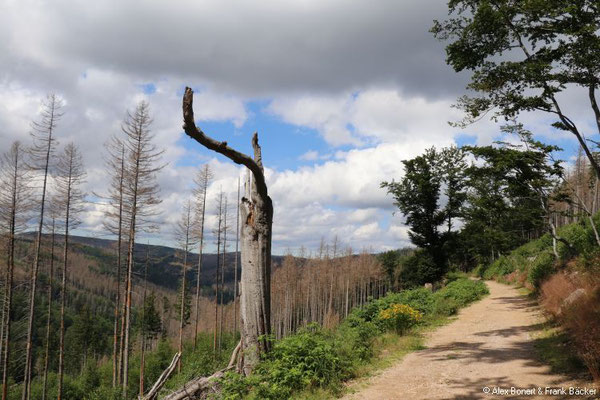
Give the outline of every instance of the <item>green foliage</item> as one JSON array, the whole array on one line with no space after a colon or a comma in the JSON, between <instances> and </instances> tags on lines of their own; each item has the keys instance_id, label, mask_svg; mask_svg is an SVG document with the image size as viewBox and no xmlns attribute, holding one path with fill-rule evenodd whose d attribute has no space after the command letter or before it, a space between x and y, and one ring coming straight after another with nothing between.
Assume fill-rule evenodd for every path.
<instances>
[{"instance_id":1,"label":"green foliage","mask_svg":"<svg viewBox=\"0 0 600 400\"><path fill-rule=\"evenodd\" d=\"M189 324L191 316L191 294L189 286L189 280L186 280L185 286L183 306L184 306L183 315L184 326L187 326ZM177 310L176 319L179 321L181 318L181 310L182 298L181 300L183 280L179 281L179 286L177 290L178 295L177 298Z\"/></svg>"},{"instance_id":2,"label":"green foliage","mask_svg":"<svg viewBox=\"0 0 600 400\"><path fill-rule=\"evenodd\" d=\"M377 256L377 258L381 265L384 273L385 273L390 283L395 284L396 278L396 272L400 264L401 255L399 250L391 250L382 253Z\"/></svg>"},{"instance_id":3,"label":"green foliage","mask_svg":"<svg viewBox=\"0 0 600 400\"><path fill-rule=\"evenodd\" d=\"M102 386L95 389L86 396L84 400L122 400L121 388L114 388L106 386Z\"/></svg>"},{"instance_id":4,"label":"green foliage","mask_svg":"<svg viewBox=\"0 0 600 400\"><path fill-rule=\"evenodd\" d=\"M466 255L473 265L480 263L492 263L498 254L505 254L526 243L528 237L535 237L547 230L546 212L550 195L562 173L561 165L552 159L552 153L560 149L533 140L531 133L523 129L521 125L513 124L502 128L508 133L517 135L523 140L521 144L498 143L492 146L469 146L464 149L473 155L479 162L471 166L467 172L469 192L464 218L465 224L459 235L461 246L455 250ZM502 265L493 267L505 271L511 271L515 268L501 260Z\"/></svg>"},{"instance_id":5,"label":"green foliage","mask_svg":"<svg viewBox=\"0 0 600 400\"><path fill-rule=\"evenodd\" d=\"M425 251L429 257L427 268L430 260L434 262L436 273L425 272L425 276L431 274L438 278L442 276L447 265L447 259L445 255L448 245L454 237L453 222L462 215L463 204L466 199L464 170L466 170L465 154L462 149L454 147L447 148L438 152L433 146L422 155L410 160L403 160L404 168L404 175L400 182L382 182L381 187L386 188L389 194L393 195L395 203L406 218L406 223L410 228L409 235L411 242ZM439 200L442 193L446 198L446 205L441 207ZM416 263L422 262L422 258L418 258ZM415 268L415 261L411 267Z\"/></svg>"},{"instance_id":6,"label":"green foliage","mask_svg":"<svg viewBox=\"0 0 600 400\"><path fill-rule=\"evenodd\" d=\"M368 322L374 322L377 326L381 328L381 324L378 318L379 313L393 304L404 304L409 306L423 314L431 314L433 307L433 294L429 290L422 288L406 290L389 294L379 299L373 300L362 307L353 309L351 314Z\"/></svg>"},{"instance_id":7,"label":"green foliage","mask_svg":"<svg viewBox=\"0 0 600 400\"><path fill-rule=\"evenodd\" d=\"M515 270L515 264L512 259L506 256L501 256L492 263L483 273L482 277L485 279L490 279L495 276L502 276L507 275L511 273Z\"/></svg>"},{"instance_id":8,"label":"green foliage","mask_svg":"<svg viewBox=\"0 0 600 400\"><path fill-rule=\"evenodd\" d=\"M400 281L402 286L406 288L421 286L426 283L432 283L438 281L442 276L444 271L439 268L431 254L423 250L417 250L414 254L405 260L403 267L400 273Z\"/></svg>"},{"instance_id":9,"label":"green foliage","mask_svg":"<svg viewBox=\"0 0 600 400\"><path fill-rule=\"evenodd\" d=\"M597 34L599 13L594 0L568 1L527 1L449 0L448 5L450 11L448 21L436 21L431 30L436 37L449 42L446 48L447 62L457 71L468 70L473 71L469 89L476 92L475 96L461 98L459 104L468 114L467 123L476 120L490 110L494 119L511 119L523 111L555 112L556 95L568 87L575 85L587 89L592 82L596 82L598 75L600 40ZM557 118L554 127L565 130L574 130L571 121Z\"/></svg>"},{"instance_id":10,"label":"green foliage","mask_svg":"<svg viewBox=\"0 0 600 400\"><path fill-rule=\"evenodd\" d=\"M144 333L147 339L155 340L162 331L162 321L156 305L156 296L154 292L152 292L145 298L143 309L138 311L139 316L138 323L138 329L143 330Z\"/></svg>"},{"instance_id":11,"label":"green foliage","mask_svg":"<svg viewBox=\"0 0 600 400\"><path fill-rule=\"evenodd\" d=\"M379 328L374 322L365 320L354 314L350 314L336 330L336 339L339 344L338 350L341 357L347 359L354 360L352 364L357 364L369 360L373 355L373 345L375 338L380 332Z\"/></svg>"},{"instance_id":12,"label":"green foliage","mask_svg":"<svg viewBox=\"0 0 600 400\"><path fill-rule=\"evenodd\" d=\"M481 298L490 292L484 282L465 279L458 279L448 284L447 286L433 294L433 312L440 315L452 315L459 309Z\"/></svg>"},{"instance_id":13,"label":"green foliage","mask_svg":"<svg viewBox=\"0 0 600 400\"><path fill-rule=\"evenodd\" d=\"M584 268L594 268L597 260L598 248L590 222L586 220L561 227L556 234L564 241L557 240L557 249L560 259L556 261L553 250L552 237L548 234L544 235L538 239L529 242L519 247L508 254L499 258L490 265L480 267L477 271L479 275L486 279L496 279L501 278L518 269L526 274L528 282L537 290L543 281L556 271L564 262L574 257L578 256ZM600 221L596 215L596 224L600 226Z\"/></svg>"},{"instance_id":14,"label":"green foliage","mask_svg":"<svg viewBox=\"0 0 600 400\"><path fill-rule=\"evenodd\" d=\"M561 227L558 231L559 236L565 239L571 246L567 246L564 242L559 242L558 250L560 257L564 260L580 254L585 254L591 252L597 247L591 226L587 223L583 223L575 223Z\"/></svg>"},{"instance_id":15,"label":"green foliage","mask_svg":"<svg viewBox=\"0 0 600 400\"><path fill-rule=\"evenodd\" d=\"M446 284L447 284L460 279L467 279L468 277L466 273L458 271L451 271L446 274L445 280Z\"/></svg>"},{"instance_id":16,"label":"green foliage","mask_svg":"<svg viewBox=\"0 0 600 400\"><path fill-rule=\"evenodd\" d=\"M349 364L346 360L342 360L337 353L337 345L332 334L322 329L316 324L310 324L296 334L285 338L275 343L266 360L260 364L257 372L264 376L270 387L263 395L268 394L269 398L276 398L287 399L292 391L313 387L324 387L349 376Z\"/></svg>"},{"instance_id":17,"label":"green foliage","mask_svg":"<svg viewBox=\"0 0 600 400\"><path fill-rule=\"evenodd\" d=\"M546 251L539 254L531 264L528 274L528 280L535 288L539 288L540 284L547 278L556 270L555 265L555 259L553 253Z\"/></svg>"}]
</instances>

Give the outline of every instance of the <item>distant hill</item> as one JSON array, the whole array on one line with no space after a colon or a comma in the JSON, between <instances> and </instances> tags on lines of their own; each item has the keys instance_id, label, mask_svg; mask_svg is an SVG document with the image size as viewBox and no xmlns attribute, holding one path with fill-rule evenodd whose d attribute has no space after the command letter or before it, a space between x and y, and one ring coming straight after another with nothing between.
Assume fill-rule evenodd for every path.
<instances>
[{"instance_id":1,"label":"distant hill","mask_svg":"<svg viewBox=\"0 0 600 400\"><path fill-rule=\"evenodd\" d=\"M149 256L148 269L148 281L167 289L173 290L177 289L181 275L183 256L183 251L171 247L136 243L134 255L135 266L134 275L139 279L143 277L144 268L147 251ZM95 260L100 274L114 276L116 275L116 240L79 236L69 236L73 252L80 253ZM208 287L214 284L217 261L217 255L213 253L203 254L203 259L201 271L201 287ZM227 252L225 260L225 286L232 286L234 275L235 252ZM195 287L199 255L195 253L188 253L188 266L187 279ZM29 232L20 236L25 241L33 242L35 232ZM274 267L282 262L283 256L273 256ZM57 242L63 242L63 235L56 235ZM44 233L44 239L49 241L49 235ZM238 278L241 271L240 265L238 265Z\"/></svg>"}]
</instances>

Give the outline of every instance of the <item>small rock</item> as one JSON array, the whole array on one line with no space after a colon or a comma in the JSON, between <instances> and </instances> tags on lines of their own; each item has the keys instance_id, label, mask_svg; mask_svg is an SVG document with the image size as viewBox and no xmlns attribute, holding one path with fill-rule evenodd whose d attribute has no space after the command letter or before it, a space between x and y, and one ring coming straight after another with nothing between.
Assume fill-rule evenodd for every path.
<instances>
[{"instance_id":1,"label":"small rock","mask_svg":"<svg viewBox=\"0 0 600 400\"><path fill-rule=\"evenodd\" d=\"M564 310L572 305L583 297L586 293L585 289L581 288L579 288L568 295L562 302L559 313L562 314Z\"/></svg>"},{"instance_id":2,"label":"small rock","mask_svg":"<svg viewBox=\"0 0 600 400\"><path fill-rule=\"evenodd\" d=\"M431 283L426 283L425 282L424 287L430 291L433 291L433 284Z\"/></svg>"}]
</instances>

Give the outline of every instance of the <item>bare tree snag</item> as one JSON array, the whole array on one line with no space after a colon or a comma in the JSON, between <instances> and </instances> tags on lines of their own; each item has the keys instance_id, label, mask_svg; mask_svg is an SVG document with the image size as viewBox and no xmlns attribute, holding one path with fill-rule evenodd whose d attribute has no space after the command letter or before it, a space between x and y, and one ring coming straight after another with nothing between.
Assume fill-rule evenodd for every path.
<instances>
[{"instance_id":1,"label":"bare tree snag","mask_svg":"<svg viewBox=\"0 0 600 400\"><path fill-rule=\"evenodd\" d=\"M234 150L225 143L217 141L205 135L195 124L193 110L193 92L191 88L186 88L183 100L184 129L186 134L207 148L227 157L236 163L246 166L253 174L247 186L245 196L240 200L241 234L241 302L240 307L241 329L241 355L237 368L246 375L250 374L259 361L261 354L269 350L269 343L265 338L270 332L270 289L271 267L271 245L273 210L272 202L269 196L265 180L261 151L256 132L251 139L254 152L254 158Z\"/></svg>"}]
</instances>

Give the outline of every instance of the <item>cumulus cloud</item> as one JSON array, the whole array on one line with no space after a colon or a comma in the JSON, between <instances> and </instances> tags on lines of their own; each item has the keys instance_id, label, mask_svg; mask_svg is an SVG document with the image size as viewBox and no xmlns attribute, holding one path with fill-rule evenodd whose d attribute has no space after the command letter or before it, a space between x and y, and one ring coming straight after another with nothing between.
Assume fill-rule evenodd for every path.
<instances>
[{"instance_id":1,"label":"cumulus cloud","mask_svg":"<svg viewBox=\"0 0 600 400\"><path fill-rule=\"evenodd\" d=\"M297 97L289 96L276 98L266 107L266 111L278 116L290 124L309 127L317 130L327 142L334 146L347 144L352 145L374 144L383 142L422 141L436 142L440 139L450 138L459 132L448 125L448 121L458 120L462 115L452 105L451 100L428 100L423 97L410 97L395 89L367 89L359 92L333 96L302 95Z\"/></svg>"}]
</instances>

